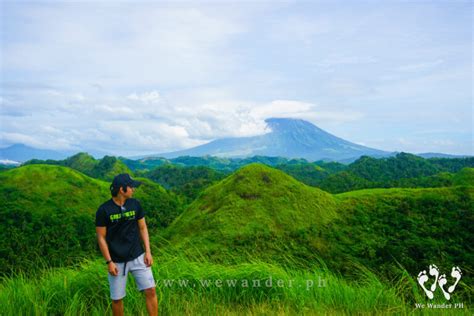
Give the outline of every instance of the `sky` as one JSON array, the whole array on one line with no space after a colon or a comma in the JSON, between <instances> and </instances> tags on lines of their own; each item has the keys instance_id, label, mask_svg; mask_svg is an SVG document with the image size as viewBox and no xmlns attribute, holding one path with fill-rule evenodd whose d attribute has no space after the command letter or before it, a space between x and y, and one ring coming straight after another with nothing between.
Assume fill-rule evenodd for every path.
<instances>
[{"instance_id":1,"label":"sky","mask_svg":"<svg viewBox=\"0 0 474 316\"><path fill-rule=\"evenodd\" d=\"M304 119L337 136L356 143L383 150L419 153L430 152L474 155L473 129L473 2L467 1L223 1L215 2L193 1L48 1L1 1L0 104L0 148L19 143L38 148L74 151L95 151L127 156L168 152L196 146L219 138L253 136L268 132L264 119L271 117L290 117Z\"/></svg>"}]
</instances>

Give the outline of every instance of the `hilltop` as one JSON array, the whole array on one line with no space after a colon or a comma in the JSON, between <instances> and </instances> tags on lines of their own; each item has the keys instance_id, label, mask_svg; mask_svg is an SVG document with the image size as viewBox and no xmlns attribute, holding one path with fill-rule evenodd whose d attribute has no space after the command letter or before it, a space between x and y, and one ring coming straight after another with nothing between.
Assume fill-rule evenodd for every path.
<instances>
[{"instance_id":1,"label":"hilltop","mask_svg":"<svg viewBox=\"0 0 474 316\"><path fill-rule=\"evenodd\" d=\"M292 253L281 254L279 247L293 248L293 255L299 252L298 245L291 243L292 235L296 235L302 230L312 225L320 227L335 219L337 213L335 201L331 195L319 189L307 186L297 181L283 172L261 164L250 164L240 169L218 183L208 188L163 232L163 236L186 251L191 251L195 248L207 253L217 259L221 253L232 252L233 256L257 255L271 260L292 255Z\"/></svg>"}]
</instances>

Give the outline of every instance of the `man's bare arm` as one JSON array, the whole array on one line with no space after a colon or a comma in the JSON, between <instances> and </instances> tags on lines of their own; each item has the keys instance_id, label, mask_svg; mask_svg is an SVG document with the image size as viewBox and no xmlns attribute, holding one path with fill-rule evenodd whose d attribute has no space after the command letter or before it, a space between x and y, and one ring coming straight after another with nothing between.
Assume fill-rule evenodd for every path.
<instances>
[{"instance_id":1,"label":"man's bare arm","mask_svg":"<svg viewBox=\"0 0 474 316\"><path fill-rule=\"evenodd\" d=\"M145 252L150 253L151 253L150 247L149 238L147 227L145 220L145 218L141 218L143 219L139 219L138 222L140 233L141 238L143 241L145 248Z\"/></svg>"},{"instance_id":2,"label":"man's bare arm","mask_svg":"<svg viewBox=\"0 0 474 316\"><path fill-rule=\"evenodd\" d=\"M150 246L148 230L147 231L147 226L144 218L138 220L138 224L140 233L140 236L144 244L145 248L145 258L144 258L146 266L151 266L153 263Z\"/></svg>"},{"instance_id":3,"label":"man's bare arm","mask_svg":"<svg viewBox=\"0 0 474 316\"><path fill-rule=\"evenodd\" d=\"M96 233L100 250L102 254L106 261L110 261L112 259L111 258L106 240L106 232L107 228L105 227L100 227L96 226ZM110 262L108 265L108 269L111 274L116 276L117 274L118 276L118 271L116 267L114 262Z\"/></svg>"},{"instance_id":4,"label":"man's bare arm","mask_svg":"<svg viewBox=\"0 0 474 316\"><path fill-rule=\"evenodd\" d=\"M100 249L102 254L106 261L112 260L109 252L108 246L106 242L106 232L107 228L105 227L96 227L96 233L99 246Z\"/></svg>"}]
</instances>

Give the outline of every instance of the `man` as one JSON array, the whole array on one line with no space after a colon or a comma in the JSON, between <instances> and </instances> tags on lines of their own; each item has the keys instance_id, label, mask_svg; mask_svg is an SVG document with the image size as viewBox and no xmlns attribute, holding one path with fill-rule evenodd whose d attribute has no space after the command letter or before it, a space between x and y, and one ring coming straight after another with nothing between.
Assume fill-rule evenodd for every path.
<instances>
[{"instance_id":1,"label":"man","mask_svg":"<svg viewBox=\"0 0 474 316\"><path fill-rule=\"evenodd\" d=\"M138 289L145 293L146 305L149 315L158 315L158 306L155 288L155 283L151 268L153 261L150 249L149 237L146 223L144 218L145 214L138 200L132 198L134 191L142 182L134 180L127 174L119 174L114 178L110 188L112 198L101 205L96 213L96 232L100 249L108 267L108 277L112 302L113 315L123 315L123 299L126 294L126 285L128 272L133 273ZM144 244L145 251L140 241L140 237Z\"/></svg>"}]
</instances>

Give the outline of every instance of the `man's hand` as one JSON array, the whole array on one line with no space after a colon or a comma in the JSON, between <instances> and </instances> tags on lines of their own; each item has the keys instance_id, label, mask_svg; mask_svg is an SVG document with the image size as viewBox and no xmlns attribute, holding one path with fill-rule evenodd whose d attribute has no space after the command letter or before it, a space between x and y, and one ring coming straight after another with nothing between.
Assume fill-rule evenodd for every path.
<instances>
[{"instance_id":1,"label":"man's hand","mask_svg":"<svg viewBox=\"0 0 474 316\"><path fill-rule=\"evenodd\" d=\"M108 265L108 270L111 275L116 276L118 275L118 270L114 262L110 262Z\"/></svg>"},{"instance_id":2,"label":"man's hand","mask_svg":"<svg viewBox=\"0 0 474 316\"><path fill-rule=\"evenodd\" d=\"M153 264L153 260L152 256L150 252L146 252L144 258L144 262L147 267L149 267Z\"/></svg>"}]
</instances>

